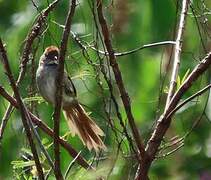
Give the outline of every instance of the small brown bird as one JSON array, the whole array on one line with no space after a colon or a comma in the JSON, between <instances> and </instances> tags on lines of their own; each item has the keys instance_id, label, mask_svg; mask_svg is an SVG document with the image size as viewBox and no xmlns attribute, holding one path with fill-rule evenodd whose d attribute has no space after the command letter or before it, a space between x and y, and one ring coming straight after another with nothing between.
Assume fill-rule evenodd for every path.
<instances>
[{"instance_id":1,"label":"small brown bird","mask_svg":"<svg viewBox=\"0 0 211 180\"><path fill-rule=\"evenodd\" d=\"M103 132L98 126L87 114L83 108L78 101L77 98L76 90L72 81L68 76L66 72L64 72L64 81L62 107L64 111L68 125L73 136L77 134L82 141L84 145L86 145L89 150L93 149L97 152L101 149L105 150L106 148L103 142L99 136L105 136ZM42 56L40 57L39 66L36 73L36 79L38 88L40 93L46 101L54 105L55 105L56 78L58 71L58 67L59 49L55 46L51 46L46 48Z\"/></svg>"}]
</instances>

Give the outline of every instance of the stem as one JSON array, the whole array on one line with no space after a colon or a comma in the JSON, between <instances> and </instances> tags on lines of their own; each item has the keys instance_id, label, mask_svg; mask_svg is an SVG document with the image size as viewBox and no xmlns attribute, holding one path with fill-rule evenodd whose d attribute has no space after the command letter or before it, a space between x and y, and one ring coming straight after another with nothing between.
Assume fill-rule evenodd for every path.
<instances>
[{"instance_id":1,"label":"stem","mask_svg":"<svg viewBox=\"0 0 211 180\"><path fill-rule=\"evenodd\" d=\"M62 103L62 97L63 85L64 67L65 55L67 47L68 38L70 33L70 29L72 21L73 16L75 11L76 4L76 0L72 0L72 4L70 0L70 4L68 13L63 34L61 43L59 61L58 68L58 72L56 78L56 84L55 103L55 107L53 116L54 122L54 146L55 164L55 168L54 172L57 179L63 179L61 172L60 165L60 159L59 134L60 122L60 118Z\"/></svg>"},{"instance_id":2,"label":"stem","mask_svg":"<svg viewBox=\"0 0 211 180\"><path fill-rule=\"evenodd\" d=\"M176 83L176 82L178 75L180 65L180 61L181 51L183 43L182 40L185 28L186 19L187 15L188 8L190 3L190 0L183 0L182 4L182 8L181 12L179 25L177 34L176 43L174 50L174 53L173 68L170 82L169 91L167 98L165 109L165 111L166 111L169 105L171 99L175 91Z\"/></svg>"}]
</instances>

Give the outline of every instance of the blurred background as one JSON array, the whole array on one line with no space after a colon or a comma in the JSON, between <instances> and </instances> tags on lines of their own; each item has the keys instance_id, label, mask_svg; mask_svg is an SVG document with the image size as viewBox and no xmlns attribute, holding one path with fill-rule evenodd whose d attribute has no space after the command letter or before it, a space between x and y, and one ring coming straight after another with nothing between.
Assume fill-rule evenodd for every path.
<instances>
[{"instance_id":1,"label":"blurred background","mask_svg":"<svg viewBox=\"0 0 211 180\"><path fill-rule=\"evenodd\" d=\"M98 167L97 174L87 174L76 162L68 175L74 179L94 179L99 174L111 179L133 179L137 164L134 159L130 144L127 140L117 117L116 110L111 98L107 83L101 70L105 68L106 74L113 86L113 91L124 123L128 128L127 132L131 135L124 110L112 72L108 65L108 60L102 55L91 49L87 48L88 57L84 55L82 51L74 39L70 35L66 60L66 70L72 78L76 87L80 101L106 134L104 139L109 151L97 155L93 152L89 152L83 145L77 137L72 138L68 131L68 127L62 115L60 135L67 139L76 150L81 151L81 155ZM150 171L151 179L181 180L186 179L211 179L211 99L208 92L187 104L177 112L162 144L160 152ZM117 58L123 77L124 82L132 103L132 111L141 134L146 143L150 136L156 119L162 114L164 107L171 73L172 45L167 45L144 49L135 53L123 56ZM174 40L181 8L181 1L173 0L160 1L156 0L116 0L110 1L106 0L104 4L104 10L112 36L113 47L116 52L125 52L150 43ZM47 23L42 33L33 43L33 50L27 68L27 73L20 86L20 93L25 102L31 110L51 127L53 127L52 116L53 108L42 99L37 91L35 80L35 73L39 59L45 48L50 45L55 45L59 46L68 9L68 1L61 0L48 17ZM0 35L6 45L7 50L14 77L17 79L20 70L19 65L25 39L36 18L42 10L48 6L51 0L31 0L14 1L0 0ZM196 64L210 51L211 39L211 2L207 0L193 0L189 10L186 23L178 82L178 88ZM14 110L5 130L3 137L0 141L0 179L23 178L28 179L34 175L33 163L21 121L19 112ZM99 30L94 18L96 12L93 9L93 1L79 0L71 29L81 40L84 45L95 47L103 51ZM210 81L210 70L199 79L185 95L184 99L206 86ZM64 173L72 159L65 150L61 148L62 172ZM13 94L1 64L0 69L0 84L11 94ZM53 156L52 140L38 129L42 140L49 153ZM0 123L9 103L0 95ZM40 152L45 171L49 172L50 167ZM113 123L113 128L110 127L109 118ZM197 127L192 128L197 121ZM53 179L52 173L49 179ZM173 149L176 152L170 153Z\"/></svg>"}]
</instances>

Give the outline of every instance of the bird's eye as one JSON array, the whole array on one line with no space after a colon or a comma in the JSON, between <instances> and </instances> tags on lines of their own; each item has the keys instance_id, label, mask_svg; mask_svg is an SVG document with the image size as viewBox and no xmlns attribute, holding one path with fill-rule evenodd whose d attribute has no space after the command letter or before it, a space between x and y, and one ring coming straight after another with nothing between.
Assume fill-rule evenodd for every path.
<instances>
[{"instance_id":1,"label":"bird's eye","mask_svg":"<svg viewBox=\"0 0 211 180\"><path fill-rule=\"evenodd\" d=\"M54 56L55 60L57 60L59 58L56 56Z\"/></svg>"}]
</instances>

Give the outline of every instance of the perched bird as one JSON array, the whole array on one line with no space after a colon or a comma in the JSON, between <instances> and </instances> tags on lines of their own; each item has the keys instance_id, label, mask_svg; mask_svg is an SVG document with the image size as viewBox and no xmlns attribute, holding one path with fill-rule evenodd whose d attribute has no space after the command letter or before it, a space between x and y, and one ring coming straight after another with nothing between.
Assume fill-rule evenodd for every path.
<instances>
[{"instance_id":1,"label":"perched bird","mask_svg":"<svg viewBox=\"0 0 211 180\"><path fill-rule=\"evenodd\" d=\"M106 148L103 142L99 136L105 136L103 132L98 126L87 114L83 108L78 101L77 98L76 90L72 81L68 76L66 72L64 72L64 76L63 83L64 81L63 92L62 107L69 127L73 137L76 133L82 141L84 145L86 145L89 150L93 149L97 152L101 149L105 150ZM56 79L58 71L59 49L55 46L48 46L45 50L42 56L40 57L39 66L36 73L36 80L39 92L43 97L47 101L55 106Z\"/></svg>"}]
</instances>

